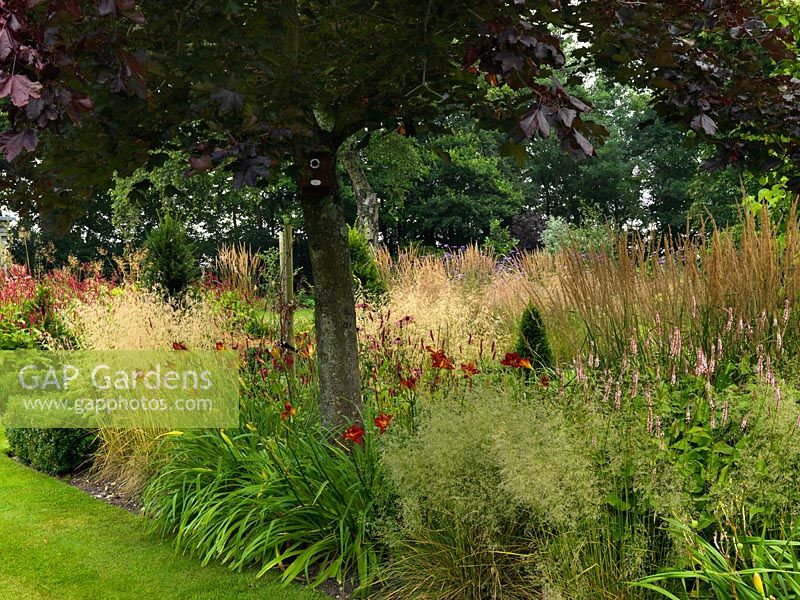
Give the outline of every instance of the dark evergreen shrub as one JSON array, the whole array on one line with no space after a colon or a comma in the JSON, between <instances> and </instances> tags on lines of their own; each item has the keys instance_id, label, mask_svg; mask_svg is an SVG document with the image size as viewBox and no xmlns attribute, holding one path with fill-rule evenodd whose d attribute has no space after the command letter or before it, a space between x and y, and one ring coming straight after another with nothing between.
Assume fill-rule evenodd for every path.
<instances>
[{"instance_id":1,"label":"dark evergreen shrub","mask_svg":"<svg viewBox=\"0 0 800 600\"><path fill-rule=\"evenodd\" d=\"M521 356L529 359L534 368L552 369L554 365L554 359L552 350L540 312L534 304L530 303L524 312L520 324L520 330L515 352Z\"/></svg>"},{"instance_id":2,"label":"dark evergreen shrub","mask_svg":"<svg viewBox=\"0 0 800 600\"><path fill-rule=\"evenodd\" d=\"M96 432L83 429L20 429L10 428L5 431L11 451L20 461L40 471L51 474L62 474L76 471L87 462L96 449Z\"/></svg>"},{"instance_id":3,"label":"dark evergreen shrub","mask_svg":"<svg viewBox=\"0 0 800 600\"><path fill-rule=\"evenodd\" d=\"M151 231L145 243L148 254L145 269L145 281L148 285L160 288L173 298L179 298L184 295L190 285L197 281L200 275L199 264L195 248L182 225L168 214L164 214L157 228Z\"/></svg>"}]
</instances>

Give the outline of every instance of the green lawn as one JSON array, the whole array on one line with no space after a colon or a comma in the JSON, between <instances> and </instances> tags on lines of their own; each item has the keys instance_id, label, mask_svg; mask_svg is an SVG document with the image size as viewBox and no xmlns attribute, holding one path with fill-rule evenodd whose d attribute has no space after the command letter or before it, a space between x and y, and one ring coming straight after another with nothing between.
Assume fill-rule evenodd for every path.
<instances>
[{"instance_id":1,"label":"green lawn","mask_svg":"<svg viewBox=\"0 0 800 600\"><path fill-rule=\"evenodd\" d=\"M283 588L270 579L256 580L252 574L235 574L218 565L201 567L196 560L175 554L168 543L146 533L143 519L101 502L66 484L22 466L4 455L5 439L0 433L0 598L19 600L195 600L228 599L323 600L325 596L299 587Z\"/></svg>"}]
</instances>

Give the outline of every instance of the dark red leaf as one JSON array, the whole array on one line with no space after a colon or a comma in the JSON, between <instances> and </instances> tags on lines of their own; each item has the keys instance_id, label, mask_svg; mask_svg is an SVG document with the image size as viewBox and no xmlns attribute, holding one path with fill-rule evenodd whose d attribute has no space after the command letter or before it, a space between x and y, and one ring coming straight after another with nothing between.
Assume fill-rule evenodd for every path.
<instances>
[{"instance_id":1,"label":"dark red leaf","mask_svg":"<svg viewBox=\"0 0 800 600\"><path fill-rule=\"evenodd\" d=\"M115 0L100 0L98 8L98 14L101 16L105 16L113 14L116 14L116 5Z\"/></svg>"},{"instance_id":2,"label":"dark red leaf","mask_svg":"<svg viewBox=\"0 0 800 600\"><path fill-rule=\"evenodd\" d=\"M16 48L17 44L16 40L13 37L8 29L4 27L5 28L0 29L0 61L4 61L11 55L12 51Z\"/></svg>"},{"instance_id":3,"label":"dark red leaf","mask_svg":"<svg viewBox=\"0 0 800 600\"><path fill-rule=\"evenodd\" d=\"M538 130L540 134L543 138L549 137L551 129L548 121L546 116L541 109L537 113L537 120Z\"/></svg>"},{"instance_id":4,"label":"dark red leaf","mask_svg":"<svg viewBox=\"0 0 800 600\"><path fill-rule=\"evenodd\" d=\"M212 156L204 155L197 157L190 157L189 162L192 168L187 173L188 177L196 174L210 170L213 166Z\"/></svg>"},{"instance_id":5,"label":"dark red leaf","mask_svg":"<svg viewBox=\"0 0 800 600\"><path fill-rule=\"evenodd\" d=\"M580 148L586 156L591 156L595 154L594 148L590 142L579 132L575 131L573 134L575 140L578 144Z\"/></svg>"},{"instance_id":6,"label":"dark red leaf","mask_svg":"<svg viewBox=\"0 0 800 600\"><path fill-rule=\"evenodd\" d=\"M558 112L561 121L567 128L571 128L576 117L577 113L574 109L562 108Z\"/></svg>"},{"instance_id":7,"label":"dark red leaf","mask_svg":"<svg viewBox=\"0 0 800 600\"><path fill-rule=\"evenodd\" d=\"M691 125L692 129L697 130L702 128L705 133L709 135L714 135L717 131L717 126L714 120L706 114L702 114L697 116L692 120Z\"/></svg>"},{"instance_id":8,"label":"dark red leaf","mask_svg":"<svg viewBox=\"0 0 800 600\"><path fill-rule=\"evenodd\" d=\"M574 96L570 96L570 102L578 111L583 112L588 112L592 109L588 105L578 98Z\"/></svg>"},{"instance_id":9,"label":"dark red leaf","mask_svg":"<svg viewBox=\"0 0 800 600\"><path fill-rule=\"evenodd\" d=\"M25 107L32 98L39 98L41 93L42 87L40 83L31 81L25 75L16 74L12 75L7 75L0 78L0 98L10 97L12 102L16 107L21 108Z\"/></svg>"},{"instance_id":10,"label":"dark red leaf","mask_svg":"<svg viewBox=\"0 0 800 600\"><path fill-rule=\"evenodd\" d=\"M0 135L0 149L8 163L13 160L24 150L33 151L36 147L38 140L36 134L33 130L27 130L20 132L5 132Z\"/></svg>"},{"instance_id":11,"label":"dark red leaf","mask_svg":"<svg viewBox=\"0 0 800 600\"><path fill-rule=\"evenodd\" d=\"M537 120L537 110L532 110L527 113L520 123L520 127L523 132L527 138L533 138L538 127Z\"/></svg>"}]
</instances>

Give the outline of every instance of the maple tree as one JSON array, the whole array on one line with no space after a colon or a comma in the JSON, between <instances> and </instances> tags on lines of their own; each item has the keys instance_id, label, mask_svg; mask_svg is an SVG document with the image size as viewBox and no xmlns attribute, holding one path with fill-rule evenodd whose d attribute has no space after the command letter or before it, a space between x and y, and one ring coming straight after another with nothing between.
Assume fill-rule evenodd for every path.
<instances>
[{"instance_id":1,"label":"maple tree","mask_svg":"<svg viewBox=\"0 0 800 600\"><path fill-rule=\"evenodd\" d=\"M784 24L782 2L738 0L617 1L477 0L455 3L442 0L346 0L335 2L304 0L165 3L153 0L0 0L0 96L11 127L0 136L0 151L39 203L69 190L72 202L85 179L98 178L110 168L146 159L148 149L169 138L193 150L191 173L226 167L235 171L236 185L258 185L281 170L300 181L300 197L316 283L316 319L322 416L326 424L343 425L359 418L360 400L355 319L346 227L333 165L341 148L352 138L362 139L375 129L395 129L411 136L441 122L448 113L468 111L484 126L509 133L506 151L513 154L526 138L557 136L565 150L577 158L591 157L608 132L588 118L591 106L568 92L563 83L580 79L591 69L600 68L617 81L654 89L653 104L659 114L707 137L720 148L718 163L745 162L796 172L800 158L800 83L785 66L793 60L795 20ZM66 168L80 140L92 147L92 173L82 176ZM567 62L560 41L567 35L577 40L583 67L561 74ZM322 157L323 173L311 179L308 165ZM323 195L307 186L310 180L325 182ZM86 123L80 134L65 125ZM40 163L31 159L35 147Z\"/></svg>"}]
</instances>

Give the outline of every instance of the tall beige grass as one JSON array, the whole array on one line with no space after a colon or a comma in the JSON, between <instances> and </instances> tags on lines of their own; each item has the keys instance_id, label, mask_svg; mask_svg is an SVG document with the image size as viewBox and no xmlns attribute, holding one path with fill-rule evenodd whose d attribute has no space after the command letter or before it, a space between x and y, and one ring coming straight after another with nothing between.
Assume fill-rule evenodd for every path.
<instances>
[{"instance_id":1,"label":"tall beige grass","mask_svg":"<svg viewBox=\"0 0 800 600\"><path fill-rule=\"evenodd\" d=\"M509 350L517 333L517 323L531 296L532 288L554 281L554 259L548 255L540 254L526 256L499 269L495 257L473 246L444 258L437 256L423 256L412 250L393 260L385 250L378 252L379 267L389 282L390 290L386 306L394 317L412 316L413 320L407 327L406 332L419 338L433 334L436 339L445 341L450 350L459 351L462 358L471 358L477 353L482 339L484 348L495 346L498 352Z\"/></svg>"},{"instance_id":2,"label":"tall beige grass","mask_svg":"<svg viewBox=\"0 0 800 600\"><path fill-rule=\"evenodd\" d=\"M65 315L72 329L79 337L81 347L88 350L157 349L170 349L176 341L192 349L214 349L216 342L230 343L230 333L226 332L224 316L204 298L194 299L181 306L174 306L157 294L132 287L116 289L110 296L87 303L75 304ZM158 446L158 440L163 431L156 428L127 430L104 428L99 431L100 444L93 465L94 475L104 481L117 483L120 493L137 498L146 485L150 472L150 465Z\"/></svg>"},{"instance_id":3,"label":"tall beige grass","mask_svg":"<svg viewBox=\"0 0 800 600\"><path fill-rule=\"evenodd\" d=\"M708 349L715 342L744 327L751 346L772 341L779 330L785 340L797 339L797 319L788 319L800 297L800 238L795 210L789 216L782 234L765 211L759 215L745 214L737 230L722 232L712 226L680 241L622 234L611 247L588 255L573 248L562 253L557 285L537 289L537 294L553 337L572 338L573 350L592 342L600 353L621 356L634 338L640 347L656 344L663 346L677 329L683 338Z\"/></svg>"},{"instance_id":4,"label":"tall beige grass","mask_svg":"<svg viewBox=\"0 0 800 600\"><path fill-rule=\"evenodd\" d=\"M181 342L191 349L213 349L216 342L225 340L230 335L226 332L224 315L203 298L189 300L180 306L173 305L155 293L129 287L119 288L107 298L89 303L80 303L72 307L66 316L74 333L79 337L81 347L90 350L146 349L171 349L174 342Z\"/></svg>"},{"instance_id":5,"label":"tall beige grass","mask_svg":"<svg viewBox=\"0 0 800 600\"><path fill-rule=\"evenodd\" d=\"M219 250L215 263L216 271L224 288L234 290L245 298L251 297L255 292L259 277L264 268L264 262L261 256L251 251L250 247L242 244L223 245Z\"/></svg>"},{"instance_id":6,"label":"tall beige grass","mask_svg":"<svg viewBox=\"0 0 800 600\"><path fill-rule=\"evenodd\" d=\"M593 352L613 360L621 357L634 339L638 348L668 348L670 336L678 329L686 344L707 348L731 336L751 347L775 342L779 330L783 341L800 340L800 320L794 318L800 296L800 234L796 212L792 211L780 230L765 211L760 215L745 214L736 229L721 232L711 224L692 235L659 238L621 232L607 245L589 253L571 247L554 256L543 252L524 253L498 267L493 257L472 246L450 256L423 256L413 249L393 259L385 249L378 252L378 265L390 284L388 307L394 317L412 316L414 320L409 327L412 335L425 336L432 332L453 350L464 349L466 355L473 351L476 338L495 343L501 351L511 347L523 309L530 300L539 306L558 359L569 360L580 352Z\"/></svg>"}]
</instances>

